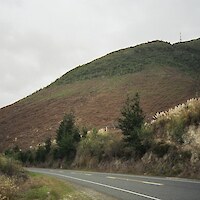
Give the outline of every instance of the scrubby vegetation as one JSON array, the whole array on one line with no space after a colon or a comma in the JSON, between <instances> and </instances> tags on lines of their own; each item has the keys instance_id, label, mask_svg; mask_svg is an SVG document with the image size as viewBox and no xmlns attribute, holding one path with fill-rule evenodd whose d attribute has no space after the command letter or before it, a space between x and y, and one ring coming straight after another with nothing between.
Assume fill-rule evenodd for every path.
<instances>
[{"instance_id":1,"label":"scrubby vegetation","mask_svg":"<svg viewBox=\"0 0 200 200\"><path fill-rule=\"evenodd\" d=\"M17 161L10 158L6 158L5 156L1 155L0 156L0 200L8 200L15 199L17 193L20 189L19 185L25 180L27 179L27 176L24 171L20 164Z\"/></svg>"},{"instance_id":2,"label":"scrubby vegetation","mask_svg":"<svg viewBox=\"0 0 200 200\"><path fill-rule=\"evenodd\" d=\"M88 132L88 134L83 138L82 139L78 146L77 154L75 160L74 165L79 168L86 168L90 169L97 168L99 163L101 163L122 157L123 151L123 144L122 135L119 133L111 133L104 131L99 131L99 132L95 129L91 130L93 131Z\"/></svg>"},{"instance_id":3,"label":"scrubby vegetation","mask_svg":"<svg viewBox=\"0 0 200 200\"><path fill-rule=\"evenodd\" d=\"M146 126L149 126L153 132L153 142L150 151L149 150L143 158L142 158L145 164L149 163L148 170L159 174L161 173L165 175L175 175L195 177L195 178L200 177L200 172L199 168L200 164L200 98L193 98L184 103L177 106L173 109L169 109L168 111L157 113L156 114L150 124L146 124Z\"/></svg>"},{"instance_id":4,"label":"scrubby vegetation","mask_svg":"<svg viewBox=\"0 0 200 200\"><path fill-rule=\"evenodd\" d=\"M119 121L119 126L122 131L118 133L98 132L94 130L86 135L86 137L82 139L78 147L78 153L76 157L75 164L78 167L92 168L113 171L121 171L139 173L145 173L157 175L194 177L200 177L200 169L199 171L200 162L200 99L190 99L184 104L179 105L168 111L157 113L149 124L144 122L144 116L139 103L139 96L137 95L133 98L128 98L122 111L122 115Z\"/></svg>"},{"instance_id":5,"label":"scrubby vegetation","mask_svg":"<svg viewBox=\"0 0 200 200\"><path fill-rule=\"evenodd\" d=\"M151 125L154 131L160 139L166 139L176 144L185 144L187 143L186 139L188 134L191 127L191 126L198 127L200 122L200 99L194 98L187 101L187 102L177 106L173 109L169 109L168 111L157 113L156 114L151 122Z\"/></svg>"},{"instance_id":6,"label":"scrubby vegetation","mask_svg":"<svg viewBox=\"0 0 200 200\"><path fill-rule=\"evenodd\" d=\"M159 175L176 175L194 177L192 176L200 177L200 99L196 98L190 99L186 103L179 105L174 108L164 112L156 113L151 122L145 122L144 114L140 105L140 99L138 93L132 98L128 97L121 112L121 116L118 121L118 127L121 129L93 129L89 132L85 127L80 130L76 125L75 116L71 113L65 115L57 131L56 140L47 139L44 144L39 146L35 149L26 151L22 151L17 147L11 150L5 151L6 155L10 156L22 161L25 165L34 165L46 167L64 167L105 170L114 171L128 171L138 173L147 173Z\"/></svg>"},{"instance_id":7,"label":"scrubby vegetation","mask_svg":"<svg viewBox=\"0 0 200 200\"><path fill-rule=\"evenodd\" d=\"M24 170L18 161L11 159L13 158L8 158L0 154L0 200L36 200L34 199L41 200L47 200L52 199L50 200L67 199L75 200L79 199L84 200L92 199L89 196L78 190L68 183L64 182L65 181L60 181L54 178L42 175L37 175L39 174L25 172Z\"/></svg>"}]
</instances>

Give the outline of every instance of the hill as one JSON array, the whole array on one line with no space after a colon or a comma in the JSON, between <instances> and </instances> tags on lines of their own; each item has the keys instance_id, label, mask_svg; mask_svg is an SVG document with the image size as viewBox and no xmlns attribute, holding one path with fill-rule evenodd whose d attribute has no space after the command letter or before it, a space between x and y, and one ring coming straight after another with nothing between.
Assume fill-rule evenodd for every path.
<instances>
[{"instance_id":1,"label":"hill","mask_svg":"<svg viewBox=\"0 0 200 200\"><path fill-rule=\"evenodd\" d=\"M17 144L22 148L29 148L29 146L34 146L43 141L48 137L55 136L59 124L62 119L64 114L72 110L77 118L77 122L79 126L86 126L89 128L95 127L99 128L107 126L114 127L116 120L119 116L122 107L127 95L132 95L139 91L141 99L142 106L148 121L158 111L166 110L180 103L184 102L188 99L199 95L200 89L200 39L174 44L172 45L166 42L159 41L155 41L124 49L114 52L93 61L85 65L79 66L64 75L46 88L42 89L12 105L0 109L0 152L6 148Z\"/></svg>"}]
</instances>

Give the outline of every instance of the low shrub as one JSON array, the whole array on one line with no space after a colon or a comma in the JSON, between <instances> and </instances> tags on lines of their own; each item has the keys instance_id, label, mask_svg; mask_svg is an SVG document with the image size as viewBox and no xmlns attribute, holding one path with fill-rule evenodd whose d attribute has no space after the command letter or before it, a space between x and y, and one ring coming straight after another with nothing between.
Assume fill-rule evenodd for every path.
<instances>
[{"instance_id":1,"label":"low shrub","mask_svg":"<svg viewBox=\"0 0 200 200\"><path fill-rule=\"evenodd\" d=\"M184 143L183 136L185 133L186 124L184 120L185 119L178 118L180 119L175 119L171 121L170 128L170 133L173 141L179 144L183 144Z\"/></svg>"},{"instance_id":2,"label":"low shrub","mask_svg":"<svg viewBox=\"0 0 200 200\"><path fill-rule=\"evenodd\" d=\"M15 199L13 198L17 195L16 194L19 190L19 188L16 183L16 180L13 178L2 175L0 177L0 200L8 200Z\"/></svg>"},{"instance_id":3,"label":"low shrub","mask_svg":"<svg viewBox=\"0 0 200 200\"><path fill-rule=\"evenodd\" d=\"M23 169L18 161L14 160L11 158L6 158L5 156L1 155L0 156L0 173L8 176L22 176L20 175L24 174L24 170Z\"/></svg>"},{"instance_id":4,"label":"low shrub","mask_svg":"<svg viewBox=\"0 0 200 200\"><path fill-rule=\"evenodd\" d=\"M166 154L168 153L170 146L171 145L161 142L159 143L155 143L153 147L152 148L152 152L158 156L158 157L162 157Z\"/></svg>"},{"instance_id":5,"label":"low shrub","mask_svg":"<svg viewBox=\"0 0 200 200\"><path fill-rule=\"evenodd\" d=\"M99 133L95 130L91 131L93 132L87 134L81 141L78 146L77 155L76 154L75 164L78 166L86 167L85 165L89 164L95 160L95 164L96 162L97 164L103 160L109 160L122 156L123 150L122 151L123 146L122 135L118 133L106 133L108 132L103 133Z\"/></svg>"}]
</instances>

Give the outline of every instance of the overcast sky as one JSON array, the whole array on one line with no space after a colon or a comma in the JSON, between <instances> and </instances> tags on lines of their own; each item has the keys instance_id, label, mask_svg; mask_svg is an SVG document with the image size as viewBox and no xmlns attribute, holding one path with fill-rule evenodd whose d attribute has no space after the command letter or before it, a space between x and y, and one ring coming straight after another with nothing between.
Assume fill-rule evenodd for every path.
<instances>
[{"instance_id":1,"label":"overcast sky","mask_svg":"<svg viewBox=\"0 0 200 200\"><path fill-rule=\"evenodd\" d=\"M183 41L194 39L200 37L200 0L92 0L0 0L0 104L0 108L8 105L46 86L74 67L86 63L113 51L123 48L158 39L174 43L179 41L181 31Z\"/></svg>"}]
</instances>

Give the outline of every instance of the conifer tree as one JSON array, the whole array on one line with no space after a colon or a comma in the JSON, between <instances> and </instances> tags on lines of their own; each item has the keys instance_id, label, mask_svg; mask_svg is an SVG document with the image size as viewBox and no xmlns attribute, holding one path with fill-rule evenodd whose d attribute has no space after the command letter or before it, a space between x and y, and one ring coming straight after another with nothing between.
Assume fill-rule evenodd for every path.
<instances>
[{"instance_id":1,"label":"conifer tree","mask_svg":"<svg viewBox=\"0 0 200 200\"><path fill-rule=\"evenodd\" d=\"M56 139L58 147L58 157L62 159L63 158L65 157L68 160L73 159L76 153L76 148L77 144L80 140L80 137L79 130L75 124L75 118L73 114L71 113L69 113L64 116L63 120L60 125L58 131L57 129L57 134Z\"/></svg>"},{"instance_id":2,"label":"conifer tree","mask_svg":"<svg viewBox=\"0 0 200 200\"><path fill-rule=\"evenodd\" d=\"M136 151L139 151L141 144L140 134L144 123L144 115L142 110L140 106L140 100L139 95L137 92L134 97L135 98L130 98L128 97L122 110L121 113L122 116L119 118L118 123L119 128L121 129L124 136L124 139L127 145L131 147Z\"/></svg>"}]
</instances>

